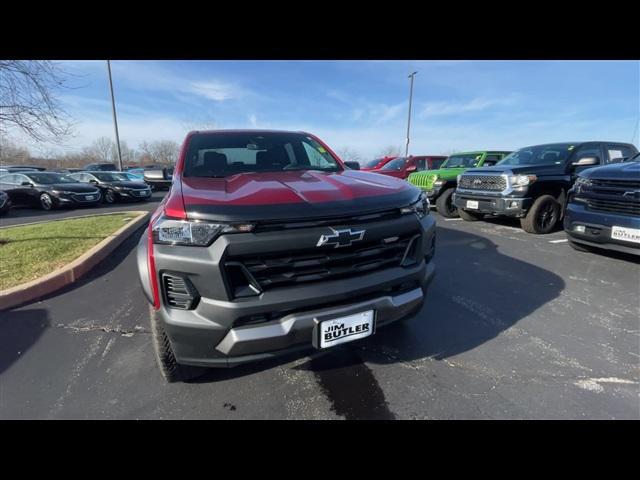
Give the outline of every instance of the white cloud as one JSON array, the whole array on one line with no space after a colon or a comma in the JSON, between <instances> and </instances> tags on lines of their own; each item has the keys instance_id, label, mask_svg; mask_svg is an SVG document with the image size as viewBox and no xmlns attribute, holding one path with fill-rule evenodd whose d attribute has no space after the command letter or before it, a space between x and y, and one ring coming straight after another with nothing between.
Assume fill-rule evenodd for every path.
<instances>
[{"instance_id":1,"label":"white cloud","mask_svg":"<svg viewBox=\"0 0 640 480\"><path fill-rule=\"evenodd\" d=\"M208 81L206 82L192 82L188 91L204 97L218 102L233 99L239 98L243 96L241 91L232 85L215 81Z\"/></svg>"},{"instance_id":2,"label":"white cloud","mask_svg":"<svg viewBox=\"0 0 640 480\"><path fill-rule=\"evenodd\" d=\"M424 105L419 115L423 117L445 115L452 115L471 112L476 112L486 110L492 107L501 106L509 106L514 105L517 101L517 95L510 95L500 98L494 98L478 97L466 102L449 102L445 101L433 102L429 102Z\"/></svg>"}]
</instances>

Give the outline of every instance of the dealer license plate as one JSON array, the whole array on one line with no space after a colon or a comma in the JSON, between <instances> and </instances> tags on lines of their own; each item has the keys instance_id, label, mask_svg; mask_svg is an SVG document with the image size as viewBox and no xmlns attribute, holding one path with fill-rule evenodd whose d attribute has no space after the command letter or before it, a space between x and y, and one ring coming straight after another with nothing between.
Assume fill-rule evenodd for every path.
<instances>
[{"instance_id":1,"label":"dealer license plate","mask_svg":"<svg viewBox=\"0 0 640 480\"><path fill-rule=\"evenodd\" d=\"M478 201L468 200L467 199L466 206L467 208L472 209L478 209L479 207Z\"/></svg>"},{"instance_id":2,"label":"dealer license plate","mask_svg":"<svg viewBox=\"0 0 640 480\"><path fill-rule=\"evenodd\" d=\"M92 195L86 195L85 198L87 200L93 200L95 197Z\"/></svg>"},{"instance_id":3,"label":"dealer license plate","mask_svg":"<svg viewBox=\"0 0 640 480\"><path fill-rule=\"evenodd\" d=\"M611 232L611 238L613 239L625 241L635 243L640 243L640 229L636 229L616 226L613 226Z\"/></svg>"},{"instance_id":4,"label":"dealer license plate","mask_svg":"<svg viewBox=\"0 0 640 480\"><path fill-rule=\"evenodd\" d=\"M347 316L323 321L319 324L320 340L319 344L320 348L327 348L366 337L372 335L374 328L374 311L372 310Z\"/></svg>"}]
</instances>

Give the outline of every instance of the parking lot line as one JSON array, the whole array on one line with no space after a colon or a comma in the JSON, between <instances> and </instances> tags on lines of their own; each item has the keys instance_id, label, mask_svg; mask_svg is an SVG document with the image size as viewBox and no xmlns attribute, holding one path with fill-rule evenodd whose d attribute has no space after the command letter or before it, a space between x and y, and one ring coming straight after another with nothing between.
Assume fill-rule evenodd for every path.
<instances>
[{"instance_id":1,"label":"parking lot line","mask_svg":"<svg viewBox=\"0 0 640 480\"><path fill-rule=\"evenodd\" d=\"M443 219L446 221L460 221L463 219L459 218L454 218L450 219Z\"/></svg>"},{"instance_id":2,"label":"parking lot line","mask_svg":"<svg viewBox=\"0 0 640 480\"><path fill-rule=\"evenodd\" d=\"M566 239L561 239L557 240L552 240L548 242L550 243L554 243L552 244L559 243L563 243L569 241Z\"/></svg>"}]
</instances>

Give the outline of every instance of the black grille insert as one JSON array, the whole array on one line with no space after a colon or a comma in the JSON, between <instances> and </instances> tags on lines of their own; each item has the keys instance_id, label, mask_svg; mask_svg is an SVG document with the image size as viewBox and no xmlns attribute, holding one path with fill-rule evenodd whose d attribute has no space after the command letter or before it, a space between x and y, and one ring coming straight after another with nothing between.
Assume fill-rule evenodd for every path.
<instances>
[{"instance_id":1,"label":"black grille insert","mask_svg":"<svg viewBox=\"0 0 640 480\"><path fill-rule=\"evenodd\" d=\"M325 280L350 277L382 269L415 264L419 261L420 234L404 235L392 240L380 240L362 245L356 244L350 247L340 248L320 248L265 255L255 255L230 259L226 262L227 270L241 264L249 274L251 279L255 279L261 290ZM233 275L227 277L233 282ZM232 291L238 287L232 284Z\"/></svg>"},{"instance_id":2,"label":"black grille insert","mask_svg":"<svg viewBox=\"0 0 640 480\"><path fill-rule=\"evenodd\" d=\"M607 212L624 214L636 216L640 216L640 202L633 202L617 201L605 199L597 199L589 198L587 201L588 210Z\"/></svg>"},{"instance_id":3,"label":"black grille insert","mask_svg":"<svg viewBox=\"0 0 640 480\"><path fill-rule=\"evenodd\" d=\"M504 176L496 175L467 175L463 174L460 179L459 186L461 188L473 190L500 191L504 190L506 187L506 179Z\"/></svg>"}]
</instances>

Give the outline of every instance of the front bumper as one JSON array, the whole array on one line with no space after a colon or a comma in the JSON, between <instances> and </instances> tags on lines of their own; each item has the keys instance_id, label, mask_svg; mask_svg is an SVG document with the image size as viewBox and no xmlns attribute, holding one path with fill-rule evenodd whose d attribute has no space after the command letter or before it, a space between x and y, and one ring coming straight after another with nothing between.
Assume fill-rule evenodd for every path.
<instances>
[{"instance_id":1,"label":"front bumper","mask_svg":"<svg viewBox=\"0 0 640 480\"><path fill-rule=\"evenodd\" d=\"M166 270L187 275L199 292L200 298L194 310L182 310L168 307L164 297L156 316L166 331L177 359L181 364L224 367L285 354L295 350L311 348L316 324L322 320L368 310L376 310L376 328L415 314L422 305L427 288L435 274L435 264L431 259L435 245L435 221L430 215L421 220L423 260L408 267L397 266L351 277L327 280L267 290L256 296L230 300L225 292L223 275L219 273L219 265L226 251L241 248L265 248L283 232L266 234L259 244L248 234L222 236L208 248L154 246L154 256L158 273ZM141 283L147 297L151 297L147 266L147 237L143 234L138 249L138 265ZM258 321L251 320L257 317L264 317ZM291 237L292 232L284 232Z\"/></svg>"},{"instance_id":2,"label":"front bumper","mask_svg":"<svg viewBox=\"0 0 640 480\"><path fill-rule=\"evenodd\" d=\"M102 196L100 192L95 193L70 194L56 193L52 193L52 197L58 206L94 206L100 203ZM89 200L86 199L87 195L94 197L93 199Z\"/></svg>"},{"instance_id":3,"label":"front bumper","mask_svg":"<svg viewBox=\"0 0 640 480\"><path fill-rule=\"evenodd\" d=\"M612 213L604 213L587 210L584 204L577 202L569 202L566 207L564 219L564 228L567 235L572 241L594 247L636 255L640 255L640 244L611 238L612 226L640 229L640 218ZM577 226L585 226L584 233L574 231Z\"/></svg>"},{"instance_id":4,"label":"front bumper","mask_svg":"<svg viewBox=\"0 0 640 480\"><path fill-rule=\"evenodd\" d=\"M485 214L515 217L521 217L525 216L534 200L529 197L516 197L486 194L479 194L463 192L457 190L453 195L453 203L457 208ZM479 203L477 209L467 207L467 201L475 201Z\"/></svg>"},{"instance_id":5,"label":"front bumper","mask_svg":"<svg viewBox=\"0 0 640 480\"><path fill-rule=\"evenodd\" d=\"M119 197L123 200L145 200L151 198L151 188L146 189L138 190L129 189L131 190L115 190Z\"/></svg>"}]
</instances>

